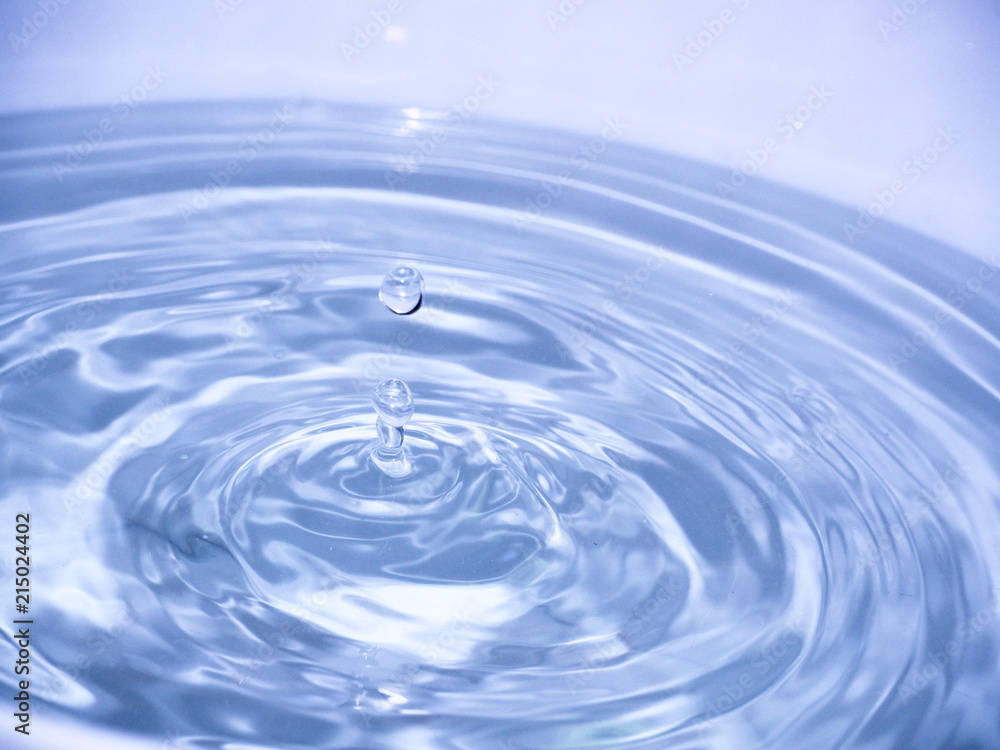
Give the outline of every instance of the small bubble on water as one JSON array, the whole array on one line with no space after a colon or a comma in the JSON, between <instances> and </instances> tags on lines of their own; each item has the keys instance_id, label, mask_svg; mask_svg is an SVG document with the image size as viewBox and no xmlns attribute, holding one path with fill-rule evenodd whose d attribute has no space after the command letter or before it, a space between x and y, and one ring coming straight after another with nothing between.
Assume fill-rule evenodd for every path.
<instances>
[{"instance_id":1,"label":"small bubble on water","mask_svg":"<svg viewBox=\"0 0 1000 750\"><path fill-rule=\"evenodd\" d=\"M420 304L422 298L424 282L421 274L415 269L409 266L402 265L394 268L384 279L379 289L379 299L392 311L397 314L408 314L414 311Z\"/></svg>"}]
</instances>

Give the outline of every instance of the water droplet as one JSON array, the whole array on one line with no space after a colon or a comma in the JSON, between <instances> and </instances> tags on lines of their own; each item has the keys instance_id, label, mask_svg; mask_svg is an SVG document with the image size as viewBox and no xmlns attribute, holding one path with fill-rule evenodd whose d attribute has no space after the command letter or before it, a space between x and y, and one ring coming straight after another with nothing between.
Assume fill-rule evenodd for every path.
<instances>
[{"instance_id":1,"label":"water droplet","mask_svg":"<svg viewBox=\"0 0 1000 750\"><path fill-rule=\"evenodd\" d=\"M374 407L379 417L388 424L394 427L401 427L409 421L413 413L413 402L412 395L406 383L399 379L394 378L382 381L373 391L373 401Z\"/></svg>"},{"instance_id":2,"label":"water droplet","mask_svg":"<svg viewBox=\"0 0 1000 750\"><path fill-rule=\"evenodd\" d=\"M393 269L384 279L379 289L379 299L393 312L399 314L409 314L419 307L423 292L423 278L417 270L409 266L401 265Z\"/></svg>"},{"instance_id":3,"label":"water droplet","mask_svg":"<svg viewBox=\"0 0 1000 750\"><path fill-rule=\"evenodd\" d=\"M403 427L413 415L413 401L411 393L406 383L398 379L388 379L380 383L374 390L372 400L377 415L376 428L380 443L371 453L372 460L380 470L391 477L401 477L409 473L411 466L409 455L403 444Z\"/></svg>"}]
</instances>

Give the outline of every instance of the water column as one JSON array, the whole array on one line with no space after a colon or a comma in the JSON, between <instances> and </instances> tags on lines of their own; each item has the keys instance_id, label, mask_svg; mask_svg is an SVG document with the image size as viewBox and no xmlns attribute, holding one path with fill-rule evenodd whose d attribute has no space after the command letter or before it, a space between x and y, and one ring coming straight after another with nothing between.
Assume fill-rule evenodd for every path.
<instances>
[{"instance_id":1,"label":"water column","mask_svg":"<svg viewBox=\"0 0 1000 750\"><path fill-rule=\"evenodd\" d=\"M374 408L378 416L376 426L380 444L371 453L372 461L386 474L393 477L400 477L409 473L411 466L409 453L403 444L404 438L403 427L413 415L413 401L411 393L406 383L399 379L394 378L383 381L374 389L372 399Z\"/></svg>"}]
</instances>

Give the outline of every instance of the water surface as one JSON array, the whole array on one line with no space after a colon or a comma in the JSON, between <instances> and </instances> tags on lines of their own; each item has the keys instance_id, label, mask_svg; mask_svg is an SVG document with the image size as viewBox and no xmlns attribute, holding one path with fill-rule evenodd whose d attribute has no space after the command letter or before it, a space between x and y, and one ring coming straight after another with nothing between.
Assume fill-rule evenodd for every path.
<instances>
[{"instance_id":1,"label":"water surface","mask_svg":"<svg viewBox=\"0 0 1000 750\"><path fill-rule=\"evenodd\" d=\"M758 181L720 198L723 171L585 136L452 121L440 115L294 103L148 106L88 149L99 110L3 118L0 164L0 411L0 495L6 515L31 510L34 717L111 728L159 746L210 748L422 748L476 750L535 748L985 748L1000 745L997 612L1000 521L997 259L977 259L881 220L848 241L857 211ZM368 458L377 442L371 388L396 376L409 384L417 409L404 430L413 468L405 478L386 477ZM426 284L419 309L396 316L378 300L382 278L399 263L418 268Z\"/></svg>"}]
</instances>

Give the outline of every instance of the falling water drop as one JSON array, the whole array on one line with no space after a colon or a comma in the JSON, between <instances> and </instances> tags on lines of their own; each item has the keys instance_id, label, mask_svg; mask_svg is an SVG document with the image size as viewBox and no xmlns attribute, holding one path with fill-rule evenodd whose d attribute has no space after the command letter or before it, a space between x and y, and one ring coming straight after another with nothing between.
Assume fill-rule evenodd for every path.
<instances>
[{"instance_id":1,"label":"falling water drop","mask_svg":"<svg viewBox=\"0 0 1000 750\"><path fill-rule=\"evenodd\" d=\"M403 444L403 427L413 415L413 401L411 393L405 382L396 378L383 381L374 389L372 400L377 416L376 428L380 444L371 452L371 457L376 466L389 476L400 477L409 473L411 466L409 454Z\"/></svg>"},{"instance_id":2,"label":"falling water drop","mask_svg":"<svg viewBox=\"0 0 1000 750\"><path fill-rule=\"evenodd\" d=\"M411 313L419 307L423 292L423 278L417 270L409 266L402 265L394 268L385 278L380 286L379 295L380 300L393 312L402 315Z\"/></svg>"}]
</instances>

